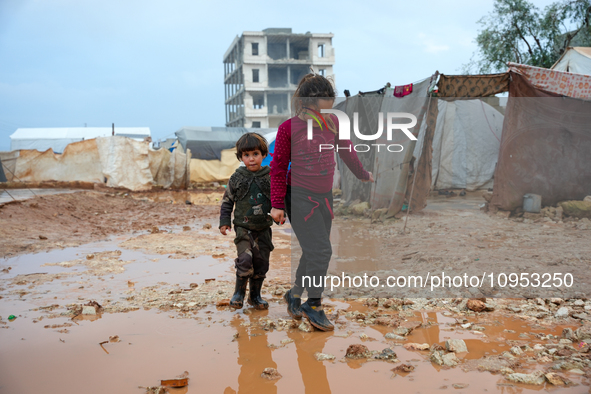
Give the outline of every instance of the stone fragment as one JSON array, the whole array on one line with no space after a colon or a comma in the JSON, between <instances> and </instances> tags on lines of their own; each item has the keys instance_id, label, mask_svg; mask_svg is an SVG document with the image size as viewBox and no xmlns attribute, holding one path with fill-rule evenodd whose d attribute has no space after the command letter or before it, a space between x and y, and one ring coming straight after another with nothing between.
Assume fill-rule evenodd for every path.
<instances>
[{"instance_id":1,"label":"stone fragment","mask_svg":"<svg viewBox=\"0 0 591 394\"><path fill-rule=\"evenodd\" d=\"M368 210L370 207L368 202L363 202L349 206L349 210L352 214L360 216L364 214L366 210Z\"/></svg>"},{"instance_id":2,"label":"stone fragment","mask_svg":"<svg viewBox=\"0 0 591 394\"><path fill-rule=\"evenodd\" d=\"M203 229L211 229L212 227L213 226L209 223L207 223L203 225Z\"/></svg>"},{"instance_id":3,"label":"stone fragment","mask_svg":"<svg viewBox=\"0 0 591 394\"><path fill-rule=\"evenodd\" d=\"M314 356L315 356L316 360L321 361L330 360L334 360L335 358L335 356L334 355L317 352Z\"/></svg>"},{"instance_id":4,"label":"stone fragment","mask_svg":"<svg viewBox=\"0 0 591 394\"><path fill-rule=\"evenodd\" d=\"M395 367L396 368L391 369L392 372L397 373L408 373L414 371L415 367L413 365L407 364L401 364Z\"/></svg>"},{"instance_id":5,"label":"stone fragment","mask_svg":"<svg viewBox=\"0 0 591 394\"><path fill-rule=\"evenodd\" d=\"M421 344L417 343L408 343L403 345L406 350L429 350L429 344L425 343Z\"/></svg>"},{"instance_id":6,"label":"stone fragment","mask_svg":"<svg viewBox=\"0 0 591 394\"><path fill-rule=\"evenodd\" d=\"M546 380L544 373L541 371L536 371L530 374L516 373L506 375L506 379L513 382L520 383L536 385L543 385Z\"/></svg>"},{"instance_id":7,"label":"stone fragment","mask_svg":"<svg viewBox=\"0 0 591 394\"><path fill-rule=\"evenodd\" d=\"M550 384L557 386L562 386L566 385L566 380L562 377L556 373L547 373L546 372L545 377Z\"/></svg>"},{"instance_id":8,"label":"stone fragment","mask_svg":"<svg viewBox=\"0 0 591 394\"><path fill-rule=\"evenodd\" d=\"M366 346L361 344L353 344L348 347L348 348L346 352L346 357L349 358L353 359L368 358L371 354Z\"/></svg>"},{"instance_id":9,"label":"stone fragment","mask_svg":"<svg viewBox=\"0 0 591 394\"><path fill-rule=\"evenodd\" d=\"M400 341L405 341L406 339L406 338L396 334L392 333L387 333L385 336L386 339L392 339Z\"/></svg>"},{"instance_id":10,"label":"stone fragment","mask_svg":"<svg viewBox=\"0 0 591 394\"><path fill-rule=\"evenodd\" d=\"M578 201L575 200L571 201L560 202L558 206L562 207L564 214L571 217L575 217L580 219L583 218L591 218L591 201Z\"/></svg>"},{"instance_id":11,"label":"stone fragment","mask_svg":"<svg viewBox=\"0 0 591 394\"><path fill-rule=\"evenodd\" d=\"M298 327L299 330L305 332L311 332L314 330L307 320L303 320L301 324Z\"/></svg>"},{"instance_id":12,"label":"stone fragment","mask_svg":"<svg viewBox=\"0 0 591 394\"><path fill-rule=\"evenodd\" d=\"M397 358L396 354L393 350L389 348L385 348L379 353L375 355L374 356L375 359L386 360L392 360Z\"/></svg>"},{"instance_id":13,"label":"stone fragment","mask_svg":"<svg viewBox=\"0 0 591 394\"><path fill-rule=\"evenodd\" d=\"M557 318L563 318L568 317L569 313L569 312L568 308L564 307L561 307L556 311L555 316Z\"/></svg>"},{"instance_id":14,"label":"stone fragment","mask_svg":"<svg viewBox=\"0 0 591 394\"><path fill-rule=\"evenodd\" d=\"M486 307L484 302L477 300L471 299L467 301L466 307L469 309L476 312L480 312L484 311Z\"/></svg>"},{"instance_id":15,"label":"stone fragment","mask_svg":"<svg viewBox=\"0 0 591 394\"><path fill-rule=\"evenodd\" d=\"M276 380L282 378L282 375L274 368L265 368L262 373L260 377L270 380Z\"/></svg>"},{"instance_id":16,"label":"stone fragment","mask_svg":"<svg viewBox=\"0 0 591 394\"><path fill-rule=\"evenodd\" d=\"M430 357L431 361L439 365L443 365L452 367L456 366L459 362L459 360L455 354L455 353L446 353L442 351L433 351Z\"/></svg>"},{"instance_id":17,"label":"stone fragment","mask_svg":"<svg viewBox=\"0 0 591 394\"><path fill-rule=\"evenodd\" d=\"M92 305L91 306L85 305L82 308L82 314L85 315L95 315L97 314L97 310L96 306Z\"/></svg>"},{"instance_id":18,"label":"stone fragment","mask_svg":"<svg viewBox=\"0 0 591 394\"><path fill-rule=\"evenodd\" d=\"M445 346L448 351L456 353L461 353L468 352L468 350L464 340L458 339L450 339L445 342Z\"/></svg>"}]
</instances>

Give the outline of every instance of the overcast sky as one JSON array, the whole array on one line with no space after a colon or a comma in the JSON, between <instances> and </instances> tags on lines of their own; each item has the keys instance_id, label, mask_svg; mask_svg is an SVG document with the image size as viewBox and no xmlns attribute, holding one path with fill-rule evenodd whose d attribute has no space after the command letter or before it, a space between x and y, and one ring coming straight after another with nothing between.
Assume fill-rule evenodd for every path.
<instances>
[{"instance_id":1,"label":"overcast sky","mask_svg":"<svg viewBox=\"0 0 591 394\"><path fill-rule=\"evenodd\" d=\"M493 0L407 1L234 1L66 0L0 0L0 150L9 150L9 135L20 127L88 127L131 126L150 127L154 139L169 137L182 126L224 126L223 55L235 37L245 31L259 31L269 27L291 27L294 33L333 33L336 59L335 72L338 94L347 88L353 93L378 89L387 82L398 85L414 82L430 76L436 70L448 74L458 73L476 49L474 41L479 28L477 21L492 10ZM541 0L534 3L542 8L552 1Z\"/></svg>"}]
</instances>

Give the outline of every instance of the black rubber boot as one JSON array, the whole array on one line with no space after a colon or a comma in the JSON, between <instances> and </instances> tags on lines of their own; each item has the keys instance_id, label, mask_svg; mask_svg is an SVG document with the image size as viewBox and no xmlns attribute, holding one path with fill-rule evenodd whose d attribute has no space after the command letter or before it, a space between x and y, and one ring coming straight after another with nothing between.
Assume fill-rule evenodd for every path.
<instances>
[{"instance_id":1,"label":"black rubber boot","mask_svg":"<svg viewBox=\"0 0 591 394\"><path fill-rule=\"evenodd\" d=\"M230 306L234 308L239 309L243 307L243 301L245 297L246 293L246 288L248 283L249 277L241 277L237 275L236 277L235 292L230 301Z\"/></svg>"},{"instance_id":2,"label":"black rubber boot","mask_svg":"<svg viewBox=\"0 0 591 394\"><path fill-rule=\"evenodd\" d=\"M287 311L291 317L298 320L302 319L302 314L300 309L301 305L301 297L294 297L291 289L284 294L284 298L287 304Z\"/></svg>"},{"instance_id":3,"label":"black rubber boot","mask_svg":"<svg viewBox=\"0 0 591 394\"><path fill-rule=\"evenodd\" d=\"M330 331L334 330L334 325L329 321L324 312L321 305L319 306L312 306L307 302L302 304L300 309L303 316L307 318L311 325L318 329L322 331Z\"/></svg>"},{"instance_id":4,"label":"black rubber boot","mask_svg":"<svg viewBox=\"0 0 591 394\"><path fill-rule=\"evenodd\" d=\"M249 292L248 303L256 309L263 310L268 309L269 305L261 296L261 291L264 280L264 278L254 279L250 277L249 286L250 284Z\"/></svg>"}]
</instances>

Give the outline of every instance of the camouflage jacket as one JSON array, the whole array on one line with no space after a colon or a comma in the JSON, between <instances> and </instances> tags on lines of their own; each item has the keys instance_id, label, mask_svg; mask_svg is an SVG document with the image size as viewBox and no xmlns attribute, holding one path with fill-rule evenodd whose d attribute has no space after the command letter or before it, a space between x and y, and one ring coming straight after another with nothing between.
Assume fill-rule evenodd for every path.
<instances>
[{"instance_id":1,"label":"camouflage jacket","mask_svg":"<svg viewBox=\"0 0 591 394\"><path fill-rule=\"evenodd\" d=\"M265 166L255 173L254 173L243 167L239 167L230 178L222 202L220 212L220 227L232 225L256 231L263 230L270 227L273 222L269 214L271 209L270 194L270 167ZM234 221L231 220L232 211L234 211Z\"/></svg>"}]
</instances>

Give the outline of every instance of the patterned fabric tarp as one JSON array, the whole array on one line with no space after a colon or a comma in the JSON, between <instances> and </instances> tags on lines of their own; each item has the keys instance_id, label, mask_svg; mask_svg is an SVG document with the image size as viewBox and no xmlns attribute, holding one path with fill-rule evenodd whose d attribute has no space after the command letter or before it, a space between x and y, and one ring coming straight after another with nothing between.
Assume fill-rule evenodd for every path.
<instances>
[{"instance_id":1,"label":"patterned fabric tarp","mask_svg":"<svg viewBox=\"0 0 591 394\"><path fill-rule=\"evenodd\" d=\"M591 75L577 74L548 69L513 63L508 63L511 72L525 76L534 87L543 90L565 96L576 98L591 99Z\"/></svg>"},{"instance_id":2,"label":"patterned fabric tarp","mask_svg":"<svg viewBox=\"0 0 591 394\"><path fill-rule=\"evenodd\" d=\"M492 205L504 210L513 210L522 206L524 194L531 193L542 196L542 206L549 206L565 200L581 200L591 193L591 130L591 103L584 100L558 96L538 89L521 74L511 73L512 78L509 101L506 112L493 193Z\"/></svg>"},{"instance_id":3,"label":"patterned fabric tarp","mask_svg":"<svg viewBox=\"0 0 591 394\"><path fill-rule=\"evenodd\" d=\"M441 74L438 83L438 97L461 97L465 98L484 97L489 96L508 91L509 89L509 73L503 73L501 74L479 75L469 76L471 75L445 75Z\"/></svg>"}]
</instances>

